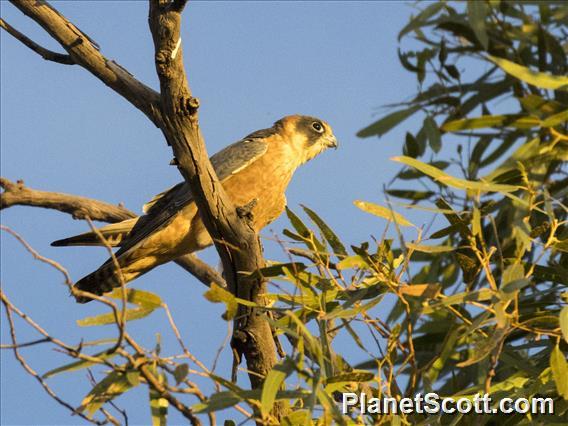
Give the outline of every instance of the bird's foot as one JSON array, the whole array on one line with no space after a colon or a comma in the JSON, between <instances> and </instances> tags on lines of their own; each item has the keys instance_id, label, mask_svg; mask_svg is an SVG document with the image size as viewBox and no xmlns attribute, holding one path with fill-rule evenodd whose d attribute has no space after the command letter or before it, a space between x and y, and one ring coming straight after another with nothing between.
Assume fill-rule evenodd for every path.
<instances>
[{"instance_id":1,"label":"bird's foot","mask_svg":"<svg viewBox=\"0 0 568 426\"><path fill-rule=\"evenodd\" d=\"M243 206L236 207L236 211L239 218L243 218L252 223L253 219L253 214L252 210L256 205L258 203L258 199L255 198L248 203Z\"/></svg>"}]
</instances>

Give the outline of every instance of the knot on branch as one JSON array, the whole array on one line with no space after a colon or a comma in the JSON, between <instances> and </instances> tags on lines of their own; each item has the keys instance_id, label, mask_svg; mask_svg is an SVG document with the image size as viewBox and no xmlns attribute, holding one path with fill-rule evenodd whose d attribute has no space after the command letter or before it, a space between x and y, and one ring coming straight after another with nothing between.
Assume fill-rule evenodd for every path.
<instances>
[{"instance_id":1,"label":"knot on branch","mask_svg":"<svg viewBox=\"0 0 568 426\"><path fill-rule=\"evenodd\" d=\"M4 208L9 207L14 204L16 199L18 195L26 191L26 189L23 180L17 180L15 183L4 177L0 177L0 187L4 190L0 195L0 209Z\"/></svg>"},{"instance_id":2,"label":"knot on branch","mask_svg":"<svg viewBox=\"0 0 568 426\"><path fill-rule=\"evenodd\" d=\"M190 96L182 96L179 100L179 110L178 112L191 118L197 118L197 111L200 105L200 102L198 98Z\"/></svg>"},{"instance_id":3,"label":"knot on branch","mask_svg":"<svg viewBox=\"0 0 568 426\"><path fill-rule=\"evenodd\" d=\"M6 178L2 177L0 177L0 185L4 190L4 192L17 192L22 190L25 188L23 180L17 180L16 183L13 182Z\"/></svg>"},{"instance_id":4,"label":"knot on branch","mask_svg":"<svg viewBox=\"0 0 568 426\"><path fill-rule=\"evenodd\" d=\"M250 227L252 228L253 221L254 217L252 210L257 204L259 200L255 198L248 203L243 206L240 206L236 207L236 212L238 217L245 220Z\"/></svg>"}]
</instances>

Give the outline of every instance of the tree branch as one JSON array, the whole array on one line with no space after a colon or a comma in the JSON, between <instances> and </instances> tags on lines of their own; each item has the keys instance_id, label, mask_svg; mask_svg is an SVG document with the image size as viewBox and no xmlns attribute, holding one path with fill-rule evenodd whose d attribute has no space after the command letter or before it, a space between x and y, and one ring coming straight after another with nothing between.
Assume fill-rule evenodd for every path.
<instances>
[{"instance_id":1,"label":"tree branch","mask_svg":"<svg viewBox=\"0 0 568 426\"><path fill-rule=\"evenodd\" d=\"M136 217L136 214L123 207L84 197L55 192L51 192L36 190L31 188L25 187L23 181L19 180L16 184L3 177L0 177L0 185L4 190L0 195L0 209L8 208L14 205L21 205L39 207L57 210L70 214L74 219L83 219L87 217L91 219L106 222L117 222Z\"/></svg>"},{"instance_id":2,"label":"tree branch","mask_svg":"<svg viewBox=\"0 0 568 426\"><path fill-rule=\"evenodd\" d=\"M43 57L43 59L54 62L67 65L74 65L75 63L72 58L68 55L55 52L45 48L36 43L32 40L14 28L2 19L0 17L0 27L7 31L11 35L21 42L29 48Z\"/></svg>"},{"instance_id":3,"label":"tree branch","mask_svg":"<svg viewBox=\"0 0 568 426\"><path fill-rule=\"evenodd\" d=\"M266 283L261 279L246 279L242 273L252 272L264 267L264 262L260 242L247 215L240 216L219 181L209 160L198 122L199 101L193 97L189 87L183 62L183 50L181 44L181 14L175 4L162 0L150 0L149 21L155 47L155 63L161 89L161 106L165 124L161 129L168 142L172 147L178 168L190 186L201 217L216 246L222 261L226 280L233 293L240 298L252 301L262 306L267 302L261 296L265 291ZM252 388L261 388L266 375L276 363L276 347L266 315L261 309L253 309L239 305L232 342L239 363L241 355L245 356ZM276 404L273 414L278 418L282 415L282 405Z\"/></svg>"},{"instance_id":4,"label":"tree branch","mask_svg":"<svg viewBox=\"0 0 568 426\"><path fill-rule=\"evenodd\" d=\"M11 0L12 4L37 23L53 37L68 53L74 63L84 68L143 112L158 128L161 123L161 118L159 104L159 94L133 77L128 71L118 64L102 55L98 48L98 45L50 5L43 0ZM23 40L18 39L26 44Z\"/></svg>"},{"instance_id":5,"label":"tree branch","mask_svg":"<svg viewBox=\"0 0 568 426\"><path fill-rule=\"evenodd\" d=\"M88 219L113 223L136 217L135 213L123 207L85 197L55 192L42 191L26 187L21 180L16 183L0 176L0 186L5 190L0 195L0 210L16 205L38 207L51 209L70 214L74 219ZM215 269L191 254L187 254L174 261L208 287L213 282L222 287L226 287L225 281Z\"/></svg>"},{"instance_id":6,"label":"tree branch","mask_svg":"<svg viewBox=\"0 0 568 426\"><path fill-rule=\"evenodd\" d=\"M227 284L221 275L214 269L206 263L201 260L196 256L192 254L187 254L176 259L175 263L190 273L209 288L212 282L222 287L226 288Z\"/></svg>"},{"instance_id":7,"label":"tree branch","mask_svg":"<svg viewBox=\"0 0 568 426\"><path fill-rule=\"evenodd\" d=\"M155 64L160 83L160 94L142 84L120 66L102 55L93 41L52 7L43 0L11 0L15 6L45 29L68 53L75 63L86 69L148 116L153 123L161 129L168 143L172 147L180 172L191 187L201 217L219 252L228 286L240 298L252 301L261 306L267 304L262 295L265 291L266 283L261 279L245 279L245 275L265 266L259 239L252 227L250 215L238 215L235 207L225 192L210 163L199 127L197 110L200 102L191 95L184 68L180 34L181 16L186 0L150 0L149 22L155 46ZM252 388L260 388L266 375L276 362L276 349L270 326L263 310L239 305L239 311L236 319L232 344L239 361L242 354L246 359ZM281 406L276 403L273 415L280 418Z\"/></svg>"}]
</instances>

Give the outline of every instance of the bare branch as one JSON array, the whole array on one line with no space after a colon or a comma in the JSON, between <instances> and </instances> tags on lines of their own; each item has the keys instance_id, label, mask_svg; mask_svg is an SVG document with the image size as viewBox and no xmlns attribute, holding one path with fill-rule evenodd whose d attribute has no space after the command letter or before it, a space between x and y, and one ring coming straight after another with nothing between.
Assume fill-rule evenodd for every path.
<instances>
[{"instance_id":1,"label":"bare branch","mask_svg":"<svg viewBox=\"0 0 568 426\"><path fill-rule=\"evenodd\" d=\"M21 348L31 346L38 344L46 343L51 342L51 340L47 338L42 338L44 339L40 339L24 343L21 343L15 346L16 345L10 344L0 344L0 349L6 349Z\"/></svg>"},{"instance_id":2,"label":"bare branch","mask_svg":"<svg viewBox=\"0 0 568 426\"><path fill-rule=\"evenodd\" d=\"M149 385L165 398L189 420L192 425L201 425L200 420L196 417L191 409L176 398L165 388L148 367L146 354L142 348L126 331L119 323L120 319L120 314L115 303L103 297L87 292L71 288L74 295L89 297L105 304L113 310L115 321L121 330L121 336L137 353L139 357L138 362L121 347L113 347L109 351L116 351L128 359L138 369ZM48 340L62 348L71 356L97 363L103 363L108 365L116 371L116 367L104 359L90 356L80 353L80 351L51 336L27 315L12 304L0 288L0 299L6 308L9 322L12 341L11 347L17 359L28 373L35 377L49 394L60 403L82 417L86 418L83 414L61 399L51 390L43 379L27 364L18 351L19 345L16 339L14 325L11 315L13 311L23 319ZM56 262L42 256L34 249L20 236L9 228L0 224L0 229L8 232L18 239L34 257L58 269L65 275L67 284L71 284L67 271ZM90 421L97 424L104 424L107 422Z\"/></svg>"},{"instance_id":3,"label":"bare branch","mask_svg":"<svg viewBox=\"0 0 568 426\"><path fill-rule=\"evenodd\" d=\"M10 34L29 48L40 55L43 59L54 62L67 65L74 65L75 63L72 58L68 55L55 52L45 48L39 45L29 38L21 33L6 22L0 18L0 27L7 31Z\"/></svg>"},{"instance_id":4,"label":"bare branch","mask_svg":"<svg viewBox=\"0 0 568 426\"><path fill-rule=\"evenodd\" d=\"M174 262L193 275L206 286L210 287L212 282L222 287L226 288L227 284L221 275L213 268L193 254L188 254L177 258Z\"/></svg>"},{"instance_id":5,"label":"bare branch","mask_svg":"<svg viewBox=\"0 0 568 426\"><path fill-rule=\"evenodd\" d=\"M55 192L51 192L36 190L25 186L21 180L16 183L2 177L0 179L0 185L4 190L0 196L0 209L8 208L14 205L22 205L46 208L61 211L69 214L76 219L83 219L88 217L92 219L107 222L117 222L136 217L136 214L123 207L84 197Z\"/></svg>"},{"instance_id":6,"label":"bare branch","mask_svg":"<svg viewBox=\"0 0 568 426\"><path fill-rule=\"evenodd\" d=\"M226 280L230 289L240 298L253 301L261 305L266 303L262 296L266 285L263 280L246 280L236 272L251 272L262 268L264 264L260 242L247 215L239 215L236 208L226 194L213 169L207 155L205 145L198 123L198 113L199 101L191 95L183 62L183 50L181 44L181 14L166 3L158 0L150 0L149 21L155 47L155 64L160 81L162 115L167 118L161 128L168 142L172 147L178 168L190 186L203 221L216 246L222 261ZM239 305L232 343L237 361L243 353L247 361L250 381L253 388L260 388L266 375L276 362L275 343L265 313L259 310ZM275 404L275 415L279 418L281 407Z\"/></svg>"},{"instance_id":7,"label":"bare branch","mask_svg":"<svg viewBox=\"0 0 568 426\"><path fill-rule=\"evenodd\" d=\"M136 214L124 207L85 197L55 192L42 191L26 187L22 181L15 183L0 176L0 186L5 190L0 195L0 210L16 205L39 207L52 209L70 214L74 219L83 219L88 217L93 220L113 223L136 217ZM213 282L222 287L226 287L225 281L216 270L192 254L188 254L178 258L175 262L198 279L202 283L209 287Z\"/></svg>"},{"instance_id":8,"label":"bare branch","mask_svg":"<svg viewBox=\"0 0 568 426\"><path fill-rule=\"evenodd\" d=\"M10 333L14 355L25 371L37 380L48 394L51 397L61 405L76 415L93 424L103 425L107 422L91 419L73 407L73 406L62 399L48 386L45 380L32 369L19 352L18 348L20 347L17 341L14 322L12 316L12 305L2 291L1 296L1 300L5 307L6 311L6 315L9 326Z\"/></svg>"},{"instance_id":9,"label":"bare branch","mask_svg":"<svg viewBox=\"0 0 568 426\"><path fill-rule=\"evenodd\" d=\"M161 117L159 105L159 95L154 90L137 80L125 69L115 62L106 58L99 50L98 46L93 40L80 30L44 0L29 1L25 0L11 0L12 4L37 23L45 30L67 51L73 62L89 71L104 83L122 96L145 114L158 128L161 123Z\"/></svg>"},{"instance_id":10,"label":"bare branch","mask_svg":"<svg viewBox=\"0 0 568 426\"><path fill-rule=\"evenodd\" d=\"M238 272L251 272L263 267L264 263L260 242L252 226L251 215L240 214L227 195L217 177L209 160L199 126L197 111L200 102L191 95L184 68L180 34L181 12L185 6L186 0L165 1L161 0L150 0L149 22L155 46L155 64L160 83L160 95L135 79L123 68L103 56L94 42L74 25L43 0L30 1L12 0L13 4L47 31L54 39L58 41L76 63L89 71L147 115L153 123L161 129L167 141L171 145L181 173L190 186L203 221L215 244L221 258L228 286L238 297L263 305L266 283L261 279L245 279ZM235 325L232 345L240 360L242 354L246 357L252 388L261 388L265 376L276 362L275 345L269 323L263 310L240 305ZM274 414L279 417L280 407L276 404Z\"/></svg>"}]
</instances>

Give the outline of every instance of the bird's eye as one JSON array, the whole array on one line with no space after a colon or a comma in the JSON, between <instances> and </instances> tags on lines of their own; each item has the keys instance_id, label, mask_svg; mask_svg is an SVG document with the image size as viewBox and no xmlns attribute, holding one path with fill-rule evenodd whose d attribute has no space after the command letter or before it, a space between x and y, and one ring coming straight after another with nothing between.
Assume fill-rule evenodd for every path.
<instances>
[{"instance_id":1,"label":"bird's eye","mask_svg":"<svg viewBox=\"0 0 568 426\"><path fill-rule=\"evenodd\" d=\"M319 133L323 133L324 129L321 123L317 122L313 122L311 127Z\"/></svg>"}]
</instances>

